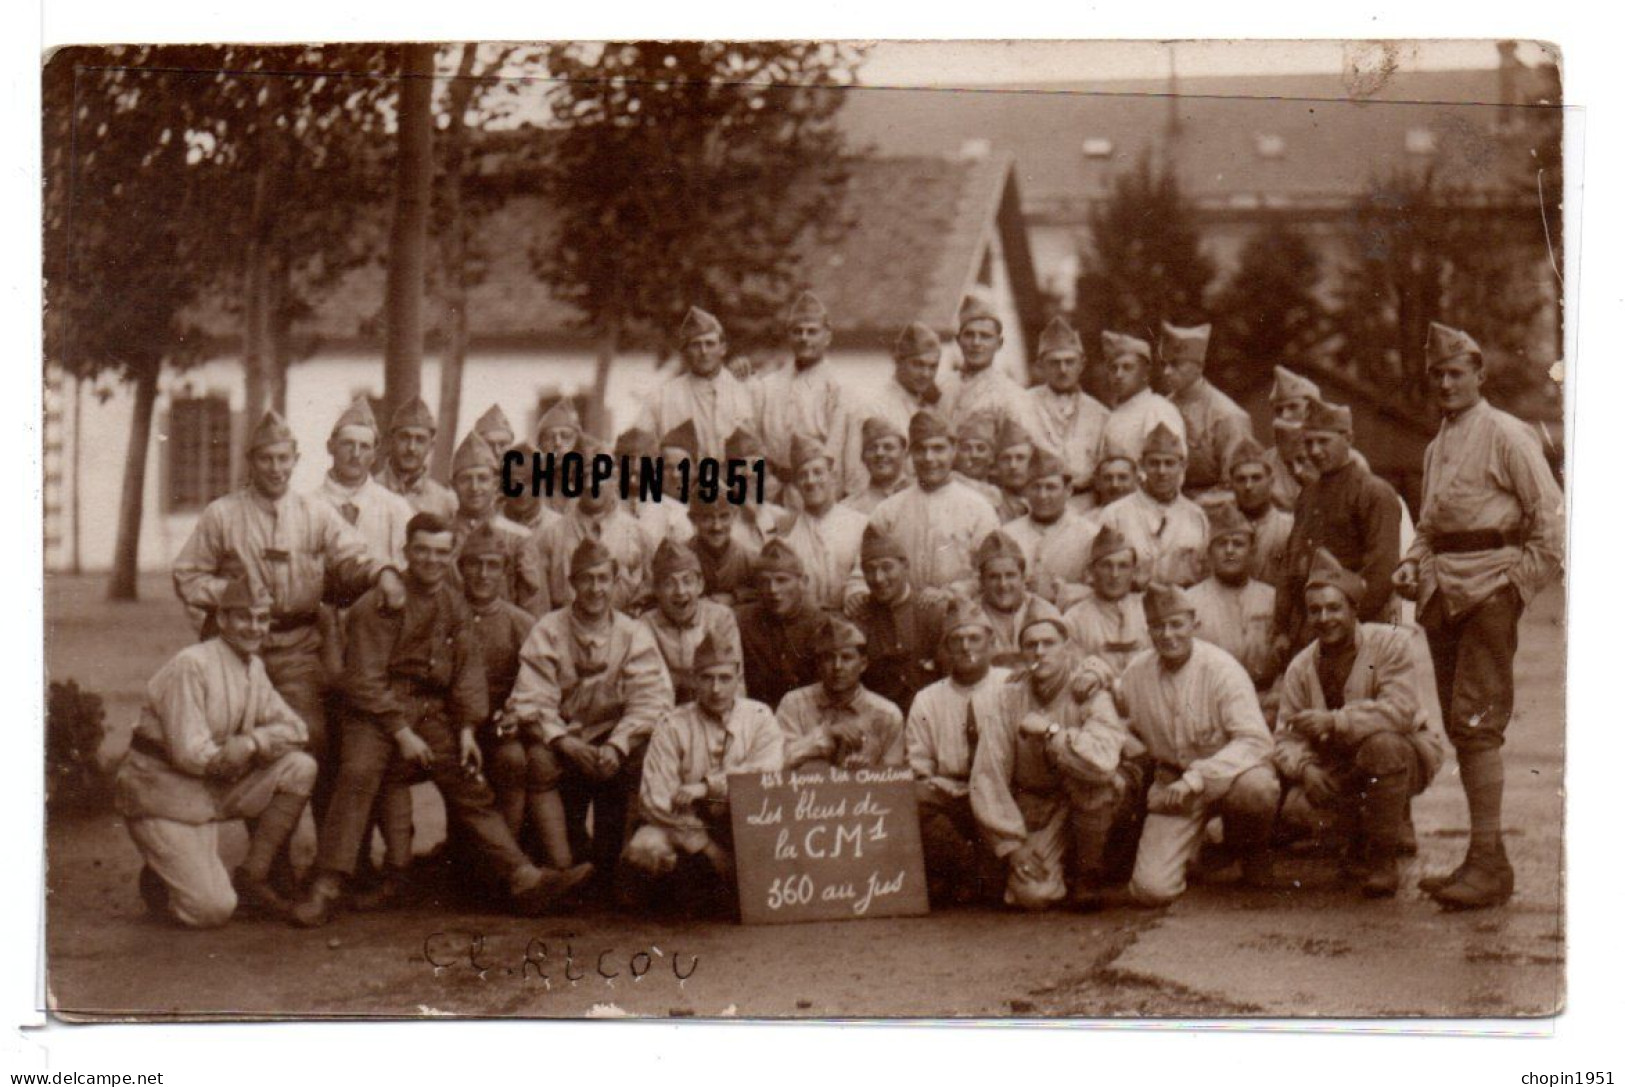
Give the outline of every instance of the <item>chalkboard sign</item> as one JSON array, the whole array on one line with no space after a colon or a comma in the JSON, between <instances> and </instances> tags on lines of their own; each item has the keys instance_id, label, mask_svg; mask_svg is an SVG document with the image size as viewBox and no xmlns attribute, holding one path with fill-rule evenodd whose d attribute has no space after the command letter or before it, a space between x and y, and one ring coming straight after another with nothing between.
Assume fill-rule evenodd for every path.
<instances>
[{"instance_id":1,"label":"chalkboard sign","mask_svg":"<svg viewBox=\"0 0 1625 1087\"><path fill-rule=\"evenodd\" d=\"M742 919L747 924L919 915L929 911L912 774L905 768L848 771L827 767L805 767L792 771L729 775L729 795Z\"/></svg>"}]
</instances>

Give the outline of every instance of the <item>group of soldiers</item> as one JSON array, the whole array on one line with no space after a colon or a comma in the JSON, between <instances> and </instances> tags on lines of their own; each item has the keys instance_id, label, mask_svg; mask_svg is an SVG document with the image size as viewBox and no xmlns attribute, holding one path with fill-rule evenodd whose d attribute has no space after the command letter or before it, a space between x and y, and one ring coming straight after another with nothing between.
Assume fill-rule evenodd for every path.
<instances>
[{"instance_id":1,"label":"group of soldiers","mask_svg":"<svg viewBox=\"0 0 1625 1087\"><path fill-rule=\"evenodd\" d=\"M222 924L240 907L315 927L343 906L374 910L410 897L415 884L412 785L430 780L446 802L448 857L462 883L525 913L598 904L726 908L734 884L727 775L821 764L912 769L932 904L999 901L1018 908L1167 904L1182 893L1193 865L1270 887L1273 851L1310 835L1340 843L1342 874L1366 897L1394 896L1415 837L1409 805L1438 772L1444 747L1422 706L1420 658L1400 608L1414 601L1471 814L1471 841L1458 869L1419 882L1446 909L1504 903L1514 880L1501 840L1502 743L1513 705L1513 658L1521 609L1560 569L1564 501L1531 428L1482 400L1483 353L1467 333L1432 325L1427 374L1444 420L1426 455L1418 519L1352 447L1353 418L1305 377L1277 366L1270 445L1256 441L1248 415L1203 377L1209 328L1163 327L1159 344L1108 331L1100 344L1114 407L1083 392L1084 344L1060 318L1043 330L1031 389L996 364L1005 329L993 310L971 298L958 315L959 369L944 373L939 337L917 322L897 337L893 379L879 396L858 396L827 357L832 326L821 302L803 293L787 315L788 363L763 375L730 366L722 323L692 308L680 328L682 370L652 390L638 420L606 449L565 401L543 415L533 448L494 405L457 446L446 488L429 473L437 422L420 400L399 408L384 431L360 399L332 427L327 479L308 496L288 488L299 450L283 419L268 413L249 439L247 486L210 504L174 564L174 587L204 635L156 673L118 781L118 805L144 862L140 888L150 908L194 927ZM574 500L499 493L502 455L529 452L766 459L772 481L765 502L641 502L612 488ZM318 858L301 885L285 858L307 802L317 825ZM218 850L218 825L239 818L251 826L247 859L228 872Z\"/></svg>"}]
</instances>

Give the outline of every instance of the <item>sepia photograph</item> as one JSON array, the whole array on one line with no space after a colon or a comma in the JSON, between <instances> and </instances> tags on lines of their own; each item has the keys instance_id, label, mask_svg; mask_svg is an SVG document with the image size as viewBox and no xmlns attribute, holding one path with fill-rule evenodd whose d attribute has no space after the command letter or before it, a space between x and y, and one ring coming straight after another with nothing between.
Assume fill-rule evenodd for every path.
<instances>
[{"instance_id":1,"label":"sepia photograph","mask_svg":"<svg viewBox=\"0 0 1625 1087\"><path fill-rule=\"evenodd\" d=\"M42 56L44 761L43 1007L58 1022L362 1019L1521 1020L1559 1016L1567 1000L1568 328L1564 56L1537 40L739 40L69 45Z\"/></svg>"}]
</instances>

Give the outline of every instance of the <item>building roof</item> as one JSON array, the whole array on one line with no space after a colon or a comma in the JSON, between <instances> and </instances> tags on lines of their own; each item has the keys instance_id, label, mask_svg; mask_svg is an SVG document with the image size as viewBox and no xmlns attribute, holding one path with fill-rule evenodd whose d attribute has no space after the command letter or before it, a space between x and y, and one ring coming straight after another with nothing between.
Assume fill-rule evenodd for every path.
<instances>
[{"instance_id":1,"label":"building roof","mask_svg":"<svg viewBox=\"0 0 1625 1087\"><path fill-rule=\"evenodd\" d=\"M1114 173L1133 166L1143 153L1166 153L1171 118L1179 119L1173 157L1188 194L1207 207L1343 205L1372 181L1398 170L1434 165L1444 179L1534 178L1528 162L1540 126L1515 124L1555 105L1541 95L1558 91L1544 71L1520 68L1506 73L1499 70L1396 72L1378 86L1352 89L1337 74L1180 78L1173 97L1167 80L1107 80L1039 83L1017 87L946 89L859 89L850 91L840 121L854 141L871 143L883 154L946 154L975 142L1015 157L1029 213L1042 218L1080 219L1089 202L1103 194Z\"/></svg>"},{"instance_id":2,"label":"building roof","mask_svg":"<svg viewBox=\"0 0 1625 1087\"><path fill-rule=\"evenodd\" d=\"M903 325L917 319L951 331L958 307L996 230L1001 233L1024 325L1038 326L1041 303L1014 188L1014 169L1008 155L980 157L907 156L853 160L836 220L837 230L820 229L802 243L800 285L824 299L843 344L889 343ZM468 324L475 344L492 347L584 342L577 309L555 296L531 271L529 250L550 228L550 211L541 196L521 194L508 197L481 221L469 251L479 254L482 276L468 293ZM299 324L294 334L325 343L380 342L385 273L382 257L387 212L379 211L376 222L359 225L377 240L378 256L321 293L312 316ZM225 345L237 343L236 322L222 312L206 323ZM443 318L430 296L425 322L431 336L437 335Z\"/></svg>"}]
</instances>

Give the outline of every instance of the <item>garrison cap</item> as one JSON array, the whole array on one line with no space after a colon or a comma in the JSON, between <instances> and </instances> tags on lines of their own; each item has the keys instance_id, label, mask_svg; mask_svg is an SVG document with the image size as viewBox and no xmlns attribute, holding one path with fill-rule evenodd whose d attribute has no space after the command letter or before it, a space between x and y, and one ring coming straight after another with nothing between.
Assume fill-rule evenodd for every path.
<instances>
[{"instance_id":1,"label":"garrison cap","mask_svg":"<svg viewBox=\"0 0 1625 1087\"><path fill-rule=\"evenodd\" d=\"M1020 422L1012 416L1007 416L998 422L994 444L996 451L1001 452L1007 449L1023 445L1032 446L1036 445L1033 437Z\"/></svg>"},{"instance_id":2,"label":"garrison cap","mask_svg":"<svg viewBox=\"0 0 1625 1087\"><path fill-rule=\"evenodd\" d=\"M496 531L488 522L480 525L465 538L458 554L458 564L470 558L494 555L507 559L509 554Z\"/></svg>"},{"instance_id":3,"label":"garrison cap","mask_svg":"<svg viewBox=\"0 0 1625 1087\"><path fill-rule=\"evenodd\" d=\"M271 595L244 577L234 577L229 580L219 596L215 609L218 612L248 609L258 606L269 607L272 603Z\"/></svg>"},{"instance_id":4,"label":"garrison cap","mask_svg":"<svg viewBox=\"0 0 1625 1087\"><path fill-rule=\"evenodd\" d=\"M779 538L775 537L768 540L752 563L752 576L759 576L769 573L785 573L799 576L806 572L799 556Z\"/></svg>"},{"instance_id":5,"label":"garrison cap","mask_svg":"<svg viewBox=\"0 0 1625 1087\"><path fill-rule=\"evenodd\" d=\"M1148 622L1156 622L1164 618L1181 613L1194 614L1194 606L1183 589L1176 585L1162 582L1153 582L1146 589L1143 600L1144 613Z\"/></svg>"},{"instance_id":6,"label":"garrison cap","mask_svg":"<svg viewBox=\"0 0 1625 1087\"><path fill-rule=\"evenodd\" d=\"M334 424L331 433L335 437L343 427L356 426L368 428L375 434L375 440L380 431L367 396L362 395L356 397L341 414Z\"/></svg>"},{"instance_id":7,"label":"garrison cap","mask_svg":"<svg viewBox=\"0 0 1625 1087\"><path fill-rule=\"evenodd\" d=\"M908 557L900 542L892 535L877 528L872 523L865 525L860 544L860 563L885 558L893 558L907 561Z\"/></svg>"},{"instance_id":8,"label":"garrison cap","mask_svg":"<svg viewBox=\"0 0 1625 1087\"><path fill-rule=\"evenodd\" d=\"M1266 451L1251 435L1246 435L1232 450L1230 461L1230 466L1232 470L1239 465L1257 463L1270 467Z\"/></svg>"},{"instance_id":9,"label":"garrison cap","mask_svg":"<svg viewBox=\"0 0 1625 1087\"><path fill-rule=\"evenodd\" d=\"M790 451L791 466L793 474L799 474L802 468L813 461L822 459L833 466L834 458L823 444L807 435L797 433L792 436Z\"/></svg>"},{"instance_id":10,"label":"garrison cap","mask_svg":"<svg viewBox=\"0 0 1625 1087\"><path fill-rule=\"evenodd\" d=\"M906 445L907 437L882 416L872 416L864 420L861 429L861 449L866 450L874 443L886 437L895 437Z\"/></svg>"},{"instance_id":11,"label":"garrison cap","mask_svg":"<svg viewBox=\"0 0 1625 1087\"><path fill-rule=\"evenodd\" d=\"M1133 356L1149 363L1152 356L1152 350L1149 342L1134 336L1110 331L1102 331L1101 338L1103 355L1106 362L1111 363L1124 356Z\"/></svg>"},{"instance_id":12,"label":"garrison cap","mask_svg":"<svg viewBox=\"0 0 1625 1087\"><path fill-rule=\"evenodd\" d=\"M1163 362L1170 365L1191 362L1201 365L1205 363L1212 328L1211 323L1189 328L1174 326L1164 321L1161 327L1160 352Z\"/></svg>"},{"instance_id":13,"label":"garrison cap","mask_svg":"<svg viewBox=\"0 0 1625 1087\"><path fill-rule=\"evenodd\" d=\"M846 648L866 649L867 639L861 628L840 616L832 616L818 629L814 639L814 653L821 656Z\"/></svg>"},{"instance_id":14,"label":"garrison cap","mask_svg":"<svg viewBox=\"0 0 1625 1087\"><path fill-rule=\"evenodd\" d=\"M391 433L402 428L417 428L426 429L433 433L438 429L436 419L420 396L397 407L391 418L390 429Z\"/></svg>"},{"instance_id":15,"label":"garrison cap","mask_svg":"<svg viewBox=\"0 0 1625 1087\"><path fill-rule=\"evenodd\" d=\"M672 574L685 571L701 572L702 568L699 558L687 545L674 542L671 538L667 537L662 539L653 556L651 563L651 572L653 579L657 583Z\"/></svg>"},{"instance_id":16,"label":"garrison cap","mask_svg":"<svg viewBox=\"0 0 1625 1087\"><path fill-rule=\"evenodd\" d=\"M479 433L471 431L458 446L454 454L451 470L451 474L454 478L463 471L481 467L488 467L495 470L501 466L496 452Z\"/></svg>"},{"instance_id":17,"label":"garrison cap","mask_svg":"<svg viewBox=\"0 0 1625 1087\"><path fill-rule=\"evenodd\" d=\"M898 360L908 360L925 357L940 358L942 347L939 337L928 325L915 321L906 326L898 336L893 346L893 357Z\"/></svg>"},{"instance_id":18,"label":"garrison cap","mask_svg":"<svg viewBox=\"0 0 1625 1087\"><path fill-rule=\"evenodd\" d=\"M1130 556L1135 556L1135 550L1125 536L1114 527L1106 526L1100 529L1091 544L1089 560L1091 566L1105 557L1125 551L1129 552Z\"/></svg>"},{"instance_id":19,"label":"garrison cap","mask_svg":"<svg viewBox=\"0 0 1625 1087\"><path fill-rule=\"evenodd\" d=\"M680 449L691 459L698 459L698 440L697 429L690 418L668 431L659 441L660 449Z\"/></svg>"},{"instance_id":20,"label":"garrison cap","mask_svg":"<svg viewBox=\"0 0 1625 1087\"><path fill-rule=\"evenodd\" d=\"M696 674L717 666L737 666L741 664L740 656L730 643L719 644L707 630L695 652L691 668L692 672Z\"/></svg>"},{"instance_id":21,"label":"garrison cap","mask_svg":"<svg viewBox=\"0 0 1625 1087\"><path fill-rule=\"evenodd\" d=\"M1042 479L1058 476L1066 480L1070 480L1071 474L1066 462L1047 447L1037 447L1030 463L1026 483L1030 484Z\"/></svg>"},{"instance_id":22,"label":"garrison cap","mask_svg":"<svg viewBox=\"0 0 1625 1087\"><path fill-rule=\"evenodd\" d=\"M1432 321L1429 328L1426 346L1426 361L1430 366L1453 358L1466 355L1476 357L1481 363L1483 358L1482 350L1475 340L1465 332Z\"/></svg>"},{"instance_id":23,"label":"garrison cap","mask_svg":"<svg viewBox=\"0 0 1625 1087\"><path fill-rule=\"evenodd\" d=\"M1354 606L1358 607L1364 592L1364 581L1358 574L1344 568L1327 548L1317 548L1311 561L1305 585L1306 590L1321 586L1329 586L1339 589Z\"/></svg>"},{"instance_id":24,"label":"garrison cap","mask_svg":"<svg viewBox=\"0 0 1625 1087\"><path fill-rule=\"evenodd\" d=\"M944 638L959 629L969 626L980 626L990 632L994 629L991 621L979 603L974 600L955 595L949 602L943 617L942 634Z\"/></svg>"},{"instance_id":25,"label":"garrison cap","mask_svg":"<svg viewBox=\"0 0 1625 1087\"><path fill-rule=\"evenodd\" d=\"M517 434L502 408L494 403L475 421L473 429L494 446L493 434L504 433L512 437Z\"/></svg>"},{"instance_id":26,"label":"garrison cap","mask_svg":"<svg viewBox=\"0 0 1625 1087\"><path fill-rule=\"evenodd\" d=\"M1269 399L1272 404L1297 399L1318 399L1321 391L1315 382L1277 364L1274 368L1274 380Z\"/></svg>"},{"instance_id":27,"label":"garrison cap","mask_svg":"<svg viewBox=\"0 0 1625 1087\"><path fill-rule=\"evenodd\" d=\"M977 440L985 441L992 447L997 435L999 421L996 416L988 412L978 411L967 416L959 422L955 437L958 442Z\"/></svg>"},{"instance_id":28,"label":"garrison cap","mask_svg":"<svg viewBox=\"0 0 1625 1087\"><path fill-rule=\"evenodd\" d=\"M726 438L724 446L724 456L728 459L746 459L763 456L765 449L760 438L755 431L746 427L738 427Z\"/></svg>"},{"instance_id":29,"label":"garrison cap","mask_svg":"<svg viewBox=\"0 0 1625 1087\"><path fill-rule=\"evenodd\" d=\"M653 433L638 427L633 427L621 433L617 438L613 450L615 455L636 457L643 456L658 456L660 449L659 442Z\"/></svg>"},{"instance_id":30,"label":"garrison cap","mask_svg":"<svg viewBox=\"0 0 1625 1087\"><path fill-rule=\"evenodd\" d=\"M790 327L810 321L817 321L827 326L829 322L829 313L823 302L811 292L803 291L795 299L785 319L786 326Z\"/></svg>"},{"instance_id":31,"label":"garrison cap","mask_svg":"<svg viewBox=\"0 0 1625 1087\"><path fill-rule=\"evenodd\" d=\"M252 432L249 444L249 449L251 453L269 445L285 442L295 443L294 435L283 417L273 409L266 412Z\"/></svg>"},{"instance_id":32,"label":"garrison cap","mask_svg":"<svg viewBox=\"0 0 1625 1087\"><path fill-rule=\"evenodd\" d=\"M1074 352L1081 355L1084 351L1081 338L1074 328L1062 317L1056 315L1042 331L1039 341L1037 354L1040 359L1053 352Z\"/></svg>"},{"instance_id":33,"label":"garrison cap","mask_svg":"<svg viewBox=\"0 0 1625 1087\"><path fill-rule=\"evenodd\" d=\"M589 537L582 539L571 555L569 569L569 576L572 580L581 573L605 564L615 564L616 560L612 552L600 541Z\"/></svg>"},{"instance_id":34,"label":"garrison cap","mask_svg":"<svg viewBox=\"0 0 1625 1087\"><path fill-rule=\"evenodd\" d=\"M721 322L712 314L696 306L690 306L679 328L678 338L680 346L685 346L696 337L710 333L714 333L720 336L725 335Z\"/></svg>"},{"instance_id":35,"label":"garrison cap","mask_svg":"<svg viewBox=\"0 0 1625 1087\"><path fill-rule=\"evenodd\" d=\"M537 430L539 434L548 430L570 428L579 432L582 426L579 414L573 402L566 398L561 398L551 405L538 422Z\"/></svg>"},{"instance_id":36,"label":"garrison cap","mask_svg":"<svg viewBox=\"0 0 1625 1087\"><path fill-rule=\"evenodd\" d=\"M973 557L974 564L979 573L989 562L1004 558L1014 559L1022 570L1026 569L1026 556L1018 544L1008 535L1002 531L996 530L987 535L978 546Z\"/></svg>"},{"instance_id":37,"label":"garrison cap","mask_svg":"<svg viewBox=\"0 0 1625 1087\"><path fill-rule=\"evenodd\" d=\"M1256 529L1252 522L1243 514L1231 498L1224 498L1207 510L1209 526L1209 542L1214 541L1229 535L1242 534L1252 537L1256 534Z\"/></svg>"},{"instance_id":38,"label":"garrison cap","mask_svg":"<svg viewBox=\"0 0 1625 1087\"><path fill-rule=\"evenodd\" d=\"M965 296L960 306L957 319L959 329L962 330L971 323L978 320L991 320L1002 335L1002 322L985 298L976 294Z\"/></svg>"},{"instance_id":39,"label":"garrison cap","mask_svg":"<svg viewBox=\"0 0 1625 1087\"><path fill-rule=\"evenodd\" d=\"M1181 438L1164 423L1158 422L1147 435L1142 445L1141 460L1154 454L1169 454L1181 457L1186 455L1185 445Z\"/></svg>"},{"instance_id":40,"label":"garrison cap","mask_svg":"<svg viewBox=\"0 0 1625 1087\"><path fill-rule=\"evenodd\" d=\"M1346 406L1328 404L1320 399L1311 400L1302 428L1304 432L1313 431L1330 431L1345 434L1352 434L1353 426L1351 410Z\"/></svg>"},{"instance_id":41,"label":"garrison cap","mask_svg":"<svg viewBox=\"0 0 1625 1087\"><path fill-rule=\"evenodd\" d=\"M910 446L917 446L925 441L938 438L954 438L947 423L940 414L929 410L920 410L910 419L908 438Z\"/></svg>"}]
</instances>

